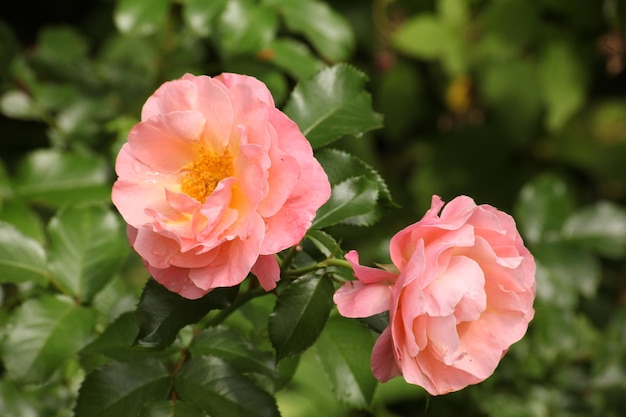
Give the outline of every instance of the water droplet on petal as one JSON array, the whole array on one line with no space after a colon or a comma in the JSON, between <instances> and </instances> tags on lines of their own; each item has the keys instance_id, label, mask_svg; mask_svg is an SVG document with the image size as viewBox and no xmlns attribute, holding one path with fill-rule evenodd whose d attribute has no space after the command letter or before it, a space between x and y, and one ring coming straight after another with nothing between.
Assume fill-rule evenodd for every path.
<instances>
[{"instance_id":1,"label":"water droplet on petal","mask_svg":"<svg viewBox=\"0 0 626 417\"><path fill-rule=\"evenodd\" d=\"M168 247L164 244L156 244L152 249L152 253L154 256L161 257L165 256L168 252Z\"/></svg>"}]
</instances>

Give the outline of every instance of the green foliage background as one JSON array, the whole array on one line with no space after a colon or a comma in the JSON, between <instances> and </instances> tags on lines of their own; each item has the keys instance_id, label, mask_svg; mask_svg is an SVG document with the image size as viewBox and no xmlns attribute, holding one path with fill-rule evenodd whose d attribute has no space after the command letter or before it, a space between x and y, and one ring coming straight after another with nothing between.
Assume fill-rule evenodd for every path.
<instances>
[{"instance_id":1,"label":"green foliage background","mask_svg":"<svg viewBox=\"0 0 626 417\"><path fill-rule=\"evenodd\" d=\"M622 0L373 0L103 0L87 2L65 0L53 2L1 2L0 13L0 273L1 290L0 416L119 415L272 415L272 392L283 416L491 416L504 417L591 416L614 417L626 415L626 159L626 3ZM320 150L319 157L327 170L356 163L365 174L353 181L333 171L336 182L380 208L358 212L349 207L350 225L338 225L327 212L318 222L347 249L358 249L363 263L386 262L386 243L396 231L422 217L434 193L448 201L460 193L513 214L538 264L536 314L526 338L512 347L493 376L483 383L443 397L428 398L422 389L396 380L378 386L352 364L351 343L367 348L374 341L369 331L337 318L333 312L318 341L297 360L284 359L276 371L270 345L260 347L264 331L280 316L266 298L255 300L229 318L228 326L209 327L196 336L184 327L173 346L148 357L125 348L139 331L132 315L147 277L139 261L127 248L122 222L109 203L115 155L131 126L138 121L141 105L157 86L186 72L214 75L224 71L252 74L267 83L280 107L297 120L313 144L321 148L330 137L343 137L335 147L358 156L367 166L337 150ZM332 67L354 84L344 94L331 90L344 109L324 130L307 129L307 112L288 100L292 90L317 103L326 96L307 81L320 70L341 61L367 74L368 83L350 67ZM195 356L180 369L176 387L182 398L175 411L169 401L152 400L170 391L170 371L161 361L182 345ZM261 409L219 394L222 413L204 395L223 379L253 392ZM297 284L314 302L327 289L323 280L304 279ZM382 129L377 114L346 123L349 114L363 115L369 99L370 92L374 109L384 117ZM282 357L303 350L286 337L277 342ZM100 392L122 401L97 414ZM134 394L129 399L110 389L111 380ZM320 232L311 238L328 250L327 235ZM222 307L209 300L203 311ZM114 379L125 372L135 378ZM76 400L80 387L87 393Z\"/></svg>"}]
</instances>

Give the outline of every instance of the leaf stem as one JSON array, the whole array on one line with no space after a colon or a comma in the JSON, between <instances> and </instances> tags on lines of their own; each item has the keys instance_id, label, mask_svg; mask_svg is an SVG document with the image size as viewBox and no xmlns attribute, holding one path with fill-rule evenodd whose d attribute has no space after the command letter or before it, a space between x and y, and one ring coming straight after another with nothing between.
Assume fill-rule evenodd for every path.
<instances>
[{"instance_id":1,"label":"leaf stem","mask_svg":"<svg viewBox=\"0 0 626 417\"><path fill-rule=\"evenodd\" d=\"M300 243L298 243L290 248L285 255L281 261L281 262L280 268L281 274L286 272L289 267L298 253L302 251L302 247Z\"/></svg>"},{"instance_id":2,"label":"leaf stem","mask_svg":"<svg viewBox=\"0 0 626 417\"><path fill-rule=\"evenodd\" d=\"M286 272L287 275L292 276L299 276L303 275L307 273L313 272L319 269L325 268L333 266L345 268L352 269L350 263L343 259L335 258L328 258L313 265L291 270Z\"/></svg>"}]
</instances>

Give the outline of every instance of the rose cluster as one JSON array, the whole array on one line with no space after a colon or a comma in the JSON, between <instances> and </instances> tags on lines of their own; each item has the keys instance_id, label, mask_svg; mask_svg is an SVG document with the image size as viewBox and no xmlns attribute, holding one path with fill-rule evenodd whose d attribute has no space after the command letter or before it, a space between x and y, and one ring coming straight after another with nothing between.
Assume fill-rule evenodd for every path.
<instances>
[{"instance_id":1,"label":"rose cluster","mask_svg":"<svg viewBox=\"0 0 626 417\"><path fill-rule=\"evenodd\" d=\"M329 199L331 190L328 178L296 124L277 108L267 87L255 78L231 73L213 77L187 75L162 85L144 104L140 122L133 127L115 162L118 178L113 187L112 200L127 223L129 240L152 276L166 288L189 299L199 298L216 288L238 285L252 272L266 291L274 288L281 275L275 254L299 243L310 226L318 208ZM522 337L534 315L535 265L510 216L488 205L476 205L470 197L459 196L446 205L435 195L430 209L421 220L398 232L390 241L391 266L380 268L361 267L356 250L345 254L357 280L348 281L333 295L339 311L344 317L359 318L388 312L389 324L374 345L371 362L373 373L382 382L401 374L408 382L422 386L433 395L448 393L489 378L510 346Z\"/></svg>"}]
</instances>

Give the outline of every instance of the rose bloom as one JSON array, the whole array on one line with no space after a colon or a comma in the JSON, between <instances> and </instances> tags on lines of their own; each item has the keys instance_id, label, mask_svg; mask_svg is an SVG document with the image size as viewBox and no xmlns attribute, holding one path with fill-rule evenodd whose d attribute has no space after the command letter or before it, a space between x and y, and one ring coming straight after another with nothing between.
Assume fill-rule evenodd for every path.
<instances>
[{"instance_id":1,"label":"rose bloom","mask_svg":"<svg viewBox=\"0 0 626 417\"><path fill-rule=\"evenodd\" d=\"M433 395L445 394L482 381L491 375L510 346L522 338L535 311L532 306L535 294L535 265L533 257L525 247L512 217L488 205L477 206L471 198L462 195L454 199L438 214L445 203L434 195L431 207L422 219L397 233L390 242L390 255L394 265L382 269L359 266L357 252L351 251L345 256L353 268L357 280L345 283L333 296L339 311L345 317L366 317L389 310L390 323L376 342L372 353L371 364L374 375L382 382L401 374L408 383L420 385Z\"/></svg>"},{"instance_id":2,"label":"rose bloom","mask_svg":"<svg viewBox=\"0 0 626 417\"><path fill-rule=\"evenodd\" d=\"M234 74L224 74L213 77L187 75L164 84L144 103L140 122L133 127L117 158L116 167L118 178L113 187L112 200L128 225L128 234L132 245L153 277L168 289L190 299L199 298L215 288L238 285L252 271L266 290L274 288L279 277L279 267L274 254L298 243L303 237L318 209L330 197L330 186L326 174L314 156L310 145L293 121L275 107L272 95L263 83L252 77Z\"/></svg>"}]
</instances>

